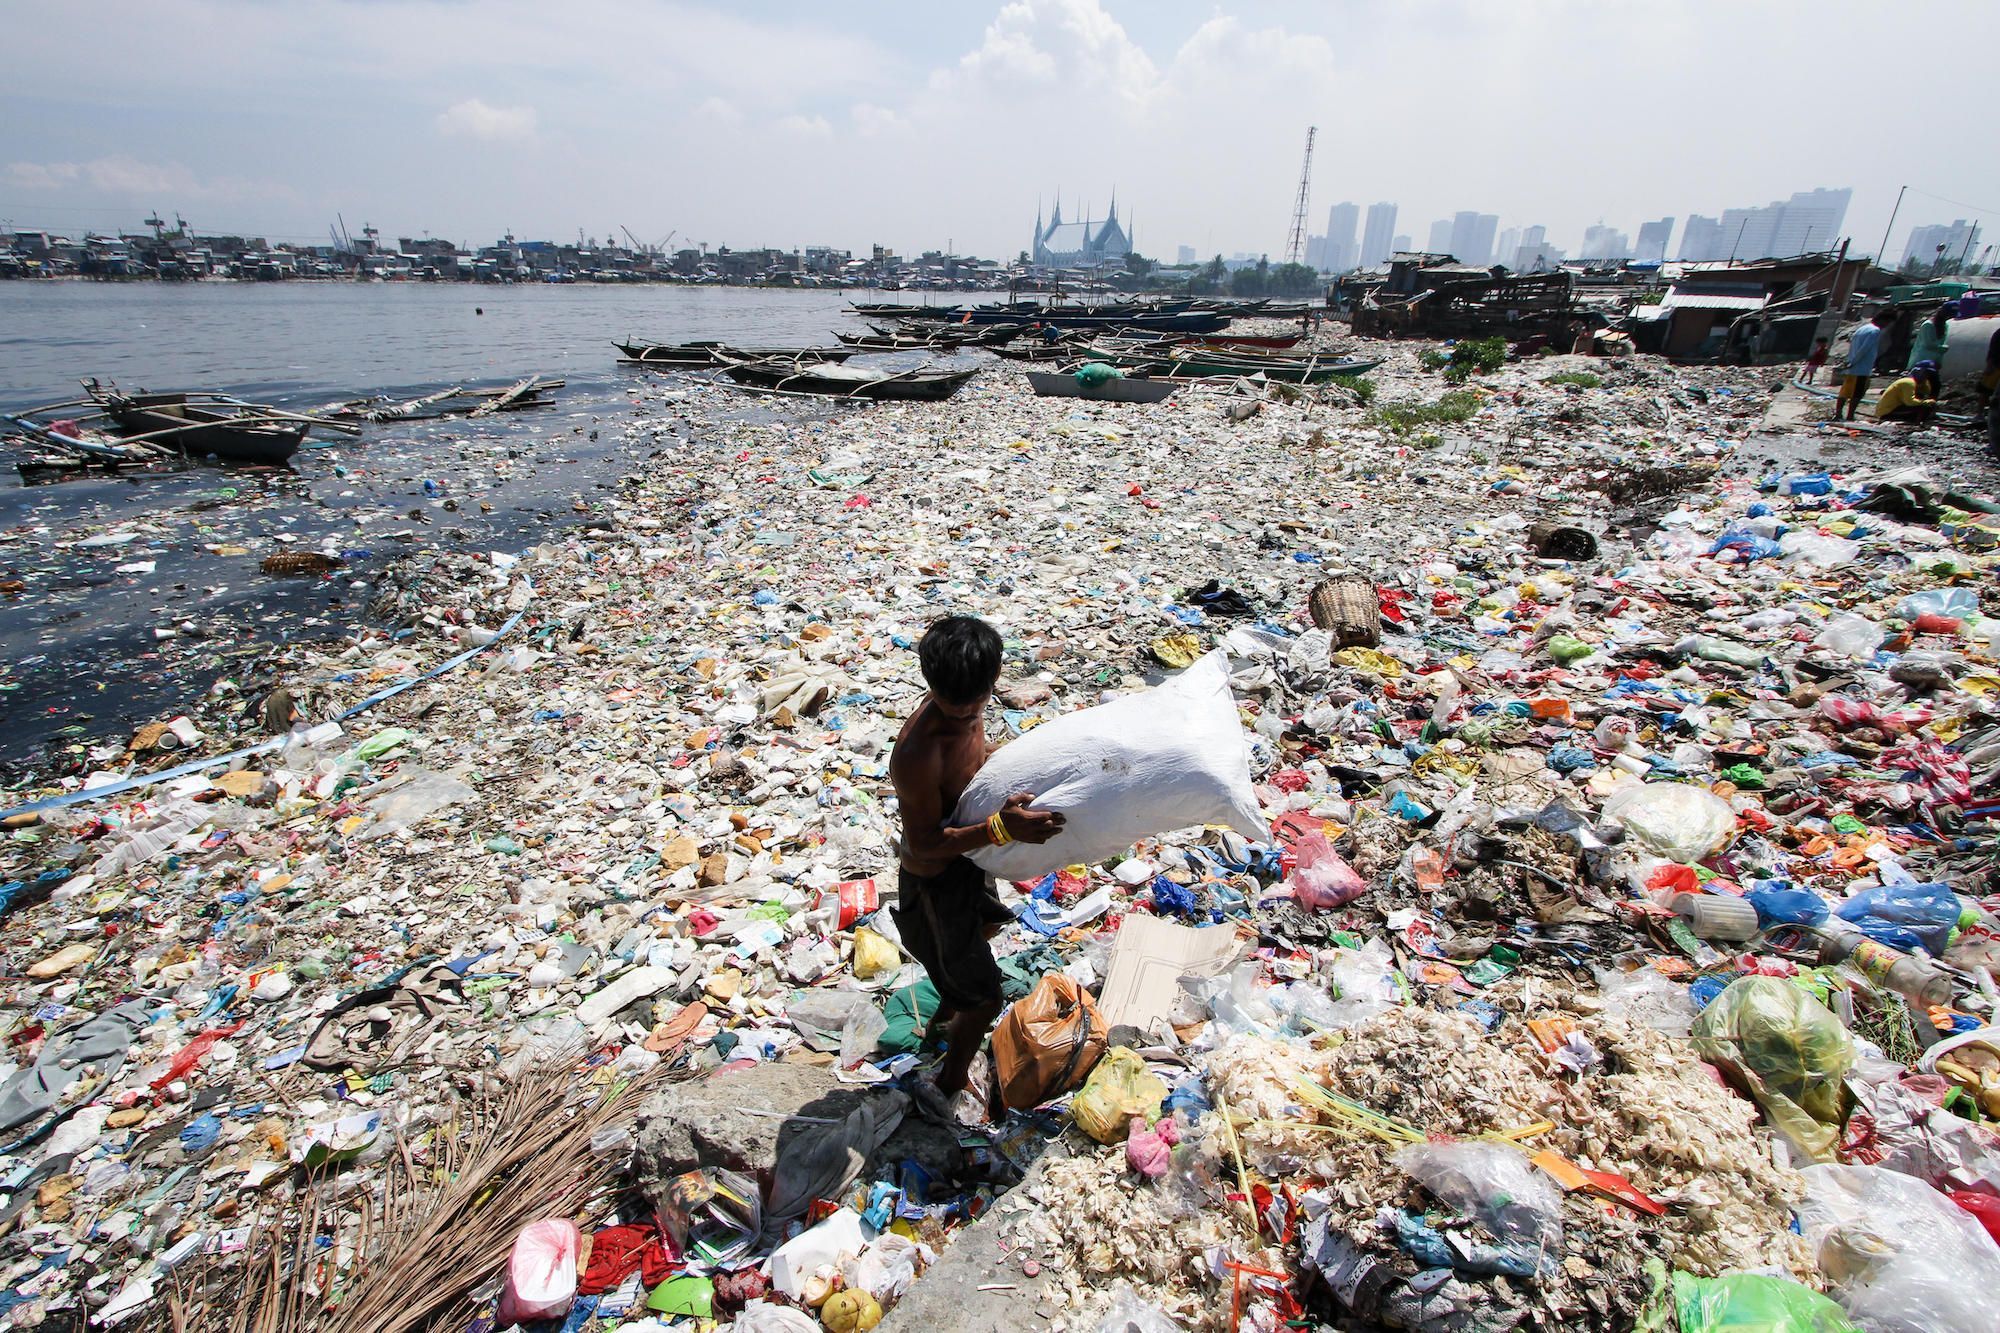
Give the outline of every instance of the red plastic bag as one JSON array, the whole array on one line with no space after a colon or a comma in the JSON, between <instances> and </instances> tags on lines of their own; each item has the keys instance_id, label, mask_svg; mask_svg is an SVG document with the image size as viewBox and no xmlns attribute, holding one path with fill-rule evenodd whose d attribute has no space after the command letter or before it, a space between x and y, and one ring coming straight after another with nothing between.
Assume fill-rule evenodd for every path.
<instances>
[{"instance_id":1,"label":"red plastic bag","mask_svg":"<svg viewBox=\"0 0 2000 1333\"><path fill-rule=\"evenodd\" d=\"M1950 1191L1947 1196L1962 1209L1972 1215L1996 1242L2000 1242L2000 1197L1968 1191Z\"/></svg>"},{"instance_id":2,"label":"red plastic bag","mask_svg":"<svg viewBox=\"0 0 2000 1333\"><path fill-rule=\"evenodd\" d=\"M506 1282L498 1305L497 1323L499 1327L561 1317L569 1311L577 1293L580 1232L568 1219L554 1218L529 1224L518 1234L509 1258Z\"/></svg>"},{"instance_id":3,"label":"red plastic bag","mask_svg":"<svg viewBox=\"0 0 2000 1333\"><path fill-rule=\"evenodd\" d=\"M1368 887L1367 882L1336 852L1323 834L1314 832L1301 839L1295 847L1296 865L1287 882L1295 901L1308 910L1320 911L1336 909L1358 898Z\"/></svg>"}]
</instances>

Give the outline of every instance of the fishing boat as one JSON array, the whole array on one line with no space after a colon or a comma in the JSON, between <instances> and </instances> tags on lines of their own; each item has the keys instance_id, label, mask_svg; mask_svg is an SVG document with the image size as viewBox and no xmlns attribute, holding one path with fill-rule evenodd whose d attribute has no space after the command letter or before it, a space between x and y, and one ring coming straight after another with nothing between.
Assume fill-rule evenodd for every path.
<instances>
[{"instance_id":1,"label":"fishing boat","mask_svg":"<svg viewBox=\"0 0 2000 1333\"><path fill-rule=\"evenodd\" d=\"M1337 360L1315 357L1300 359L1269 357L1227 357L1189 353L1162 355L1135 354L1094 348L1084 353L1085 359L1100 360L1157 378L1235 378L1261 375L1270 380L1298 384L1315 384L1368 373L1382 364L1379 360Z\"/></svg>"},{"instance_id":2,"label":"fishing boat","mask_svg":"<svg viewBox=\"0 0 2000 1333\"><path fill-rule=\"evenodd\" d=\"M1295 347L1305 335L1298 333L1283 335L1250 335L1222 333L1199 336L1194 340L1198 345L1222 348L1258 348L1278 350L1287 350Z\"/></svg>"},{"instance_id":3,"label":"fishing boat","mask_svg":"<svg viewBox=\"0 0 2000 1333\"><path fill-rule=\"evenodd\" d=\"M312 423L302 419L276 418L254 406L214 395L186 392L125 394L105 390L97 400L126 441L141 437L155 439L192 458L213 457L227 462L273 465L285 463L301 448Z\"/></svg>"},{"instance_id":4,"label":"fishing boat","mask_svg":"<svg viewBox=\"0 0 2000 1333\"><path fill-rule=\"evenodd\" d=\"M1085 382L1072 372L1057 373L1028 371L1026 375L1035 394L1046 397L1062 397L1128 403L1156 403L1164 400L1180 387L1180 382L1135 376L1118 376L1096 383Z\"/></svg>"},{"instance_id":5,"label":"fishing boat","mask_svg":"<svg viewBox=\"0 0 2000 1333\"><path fill-rule=\"evenodd\" d=\"M713 339L677 344L663 344L628 342L614 342L626 362L665 367L713 367L726 357L749 359L779 358L789 360L840 362L856 354L853 349L838 347L734 347Z\"/></svg>"},{"instance_id":6,"label":"fishing boat","mask_svg":"<svg viewBox=\"0 0 2000 1333\"><path fill-rule=\"evenodd\" d=\"M860 351L873 351L932 350L955 353L967 341L920 334L903 334L877 331L864 334L857 334L836 332L834 336L846 347Z\"/></svg>"},{"instance_id":7,"label":"fishing boat","mask_svg":"<svg viewBox=\"0 0 2000 1333\"><path fill-rule=\"evenodd\" d=\"M977 369L943 371L922 367L899 372L886 372L881 369L775 360L741 360L724 363L723 372L740 385L771 392L876 400L938 401L950 398L978 373Z\"/></svg>"}]
</instances>

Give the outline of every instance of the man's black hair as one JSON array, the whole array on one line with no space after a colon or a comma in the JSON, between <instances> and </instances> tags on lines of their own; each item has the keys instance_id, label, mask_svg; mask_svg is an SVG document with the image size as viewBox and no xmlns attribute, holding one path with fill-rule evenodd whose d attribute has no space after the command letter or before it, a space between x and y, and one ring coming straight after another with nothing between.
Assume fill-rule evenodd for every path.
<instances>
[{"instance_id":1,"label":"man's black hair","mask_svg":"<svg viewBox=\"0 0 2000 1333\"><path fill-rule=\"evenodd\" d=\"M968 704L990 693L1000 674L1003 649L1002 638L992 626L973 616L951 615L932 622L919 643L918 652L923 677L932 692L951 704Z\"/></svg>"}]
</instances>

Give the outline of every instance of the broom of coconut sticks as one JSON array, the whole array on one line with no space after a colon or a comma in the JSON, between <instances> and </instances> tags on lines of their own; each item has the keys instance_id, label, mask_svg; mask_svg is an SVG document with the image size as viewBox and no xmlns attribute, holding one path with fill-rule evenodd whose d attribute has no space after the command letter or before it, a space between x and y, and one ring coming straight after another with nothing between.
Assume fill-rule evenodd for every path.
<instances>
[{"instance_id":1,"label":"broom of coconut sticks","mask_svg":"<svg viewBox=\"0 0 2000 1333\"><path fill-rule=\"evenodd\" d=\"M302 1193L297 1222L261 1228L248 1247L243 1267L220 1283L212 1270L171 1295L164 1327L248 1333L411 1333L434 1328L464 1329L477 1311L470 1292L498 1273L522 1227L545 1218L578 1216L613 1185L620 1161L589 1151L592 1137L627 1114L639 1099L673 1077L665 1064L621 1084L599 1084L571 1055L533 1064L498 1088L480 1090L431 1132L428 1159L419 1163L409 1141L399 1136L386 1159L380 1200L351 1190L338 1202L340 1176L316 1182Z\"/></svg>"}]
</instances>

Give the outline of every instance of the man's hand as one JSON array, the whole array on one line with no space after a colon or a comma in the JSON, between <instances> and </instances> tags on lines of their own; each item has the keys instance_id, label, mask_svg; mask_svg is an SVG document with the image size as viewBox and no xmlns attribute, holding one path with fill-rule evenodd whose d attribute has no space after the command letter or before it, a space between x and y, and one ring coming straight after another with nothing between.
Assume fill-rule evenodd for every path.
<instances>
[{"instance_id":1,"label":"man's hand","mask_svg":"<svg viewBox=\"0 0 2000 1333\"><path fill-rule=\"evenodd\" d=\"M1000 811L1002 822L1013 840L1030 844L1042 844L1048 842L1064 829L1065 818L1062 812L1028 809L1036 797L1033 793L1022 792L1010 796L1003 804Z\"/></svg>"}]
</instances>

